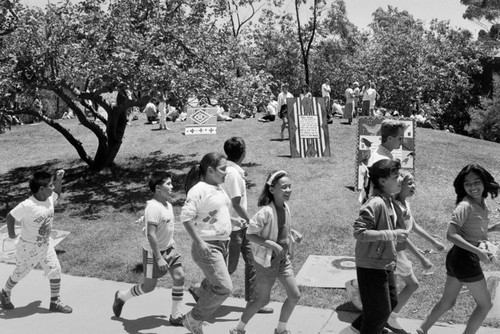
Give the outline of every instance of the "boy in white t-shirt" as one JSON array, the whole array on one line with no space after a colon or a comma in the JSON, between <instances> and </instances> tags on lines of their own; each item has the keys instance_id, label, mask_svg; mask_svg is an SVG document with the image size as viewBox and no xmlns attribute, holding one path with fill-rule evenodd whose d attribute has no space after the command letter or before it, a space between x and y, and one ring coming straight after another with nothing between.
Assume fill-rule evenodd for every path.
<instances>
[{"instance_id":1,"label":"boy in white t-shirt","mask_svg":"<svg viewBox=\"0 0 500 334\"><path fill-rule=\"evenodd\" d=\"M12 274L8 279L5 286L0 293L0 303L3 309L13 309L14 306L11 301L11 292L17 283L25 277L38 263L42 266L49 281L51 294L49 309L54 312L71 313L73 308L60 302L61 267L54 248L49 242L54 216L54 205L62 192L62 179L64 175L64 170L58 170L54 180L51 174L43 171L34 172L29 184L32 196L22 202L7 214L6 219L9 237L13 239L17 238L15 231L15 223L19 222L21 226L20 237L16 247L16 266Z\"/></svg>"},{"instance_id":2,"label":"boy in white t-shirt","mask_svg":"<svg viewBox=\"0 0 500 334\"><path fill-rule=\"evenodd\" d=\"M179 254L174 252L174 240L173 238L175 221L172 206L168 201L173 188L170 174L166 172L155 172L150 176L149 183L149 188L154 194L153 198L147 202L143 220L145 224L144 230L146 238L143 243L143 255L144 283L136 285L129 289L116 292L113 307L113 311L116 317L120 317L125 302L131 298L153 291L156 286L158 278L163 277L168 271L173 279L172 295L172 308L169 320L170 324L174 326L182 326L182 321L184 316L181 312L181 306L183 298L184 282L184 273Z\"/></svg>"}]
</instances>

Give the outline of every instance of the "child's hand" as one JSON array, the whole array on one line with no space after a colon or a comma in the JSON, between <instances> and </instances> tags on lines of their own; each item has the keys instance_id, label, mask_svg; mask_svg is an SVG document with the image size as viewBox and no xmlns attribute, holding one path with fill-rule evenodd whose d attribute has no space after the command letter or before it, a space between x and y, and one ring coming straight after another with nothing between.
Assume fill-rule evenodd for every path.
<instances>
[{"instance_id":1,"label":"child's hand","mask_svg":"<svg viewBox=\"0 0 500 334\"><path fill-rule=\"evenodd\" d=\"M161 272L162 271L167 271L168 269L168 265L166 261L163 257L159 257L157 260L157 264Z\"/></svg>"},{"instance_id":2,"label":"child's hand","mask_svg":"<svg viewBox=\"0 0 500 334\"><path fill-rule=\"evenodd\" d=\"M202 259L208 259L211 254L211 252L210 248L206 242L202 240L201 242L196 245L198 253Z\"/></svg>"},{"instance_id":3,"label":"child's hand","mask_svg":"<svg viewBox=\"0 0 500 334\"><path fill-rule=\"evenodd\" d=\"M395 229L396 237L396 241L403 241L407 240L408 236L408 230L402 229L397 229L396 231Z\"/></svg>"},{"instance_id":4,"label":"child's hand","mask_svg":"<svg viewBox=\"0 0 500 334\"><path fill-rule=\"evenodd\" d=\"M277 243L272 241L268 241L273 251L276 256L281 254L283 251L283 247L278 244Z\"/></svg>"},{"instance_id":5,"label":"child's hand","mask_svg":"<svg viewBox=\"0 0 500 334\"><path fill-rule=\"evenodd\" d=\"M63 169L58 170L56 171L56 175L55 179L58 180L62 180L64 176L65 172Z\"/></svg>"},{"instance_id":6,"label":"child's hand","mask_svg":"<svg viewBox=\"0 0 500 334\"><path fill-rule=\"evenodd\" d=\"M475 254L477 254L481 262L487 263L491 262L492 258L493 258L493 254L490 252L484 249L479 248L479 252Z\"/></svg>"},{"instance_id":7,"label":"child's hand","mask_svg":"<svg viewBox=\"0 0 500 334\"><path fill-rule=\"evenodd\" d=\"M435 246L436 250L441 251L445 249L445 247L441 242L437 241L434 244L434 248Z\"/></svg>"}]
</instances>

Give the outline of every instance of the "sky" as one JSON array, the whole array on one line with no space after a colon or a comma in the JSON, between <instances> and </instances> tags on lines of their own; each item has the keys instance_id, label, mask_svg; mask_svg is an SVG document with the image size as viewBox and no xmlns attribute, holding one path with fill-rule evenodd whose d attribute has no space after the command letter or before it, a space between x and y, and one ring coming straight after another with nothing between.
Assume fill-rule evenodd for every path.
<instances>
[{"instance_id":1,"label":"sky","mask_svg":"<svg viewBox=\"0 0 500 334\"><path fill-rule=\"evenodd\" d=\"M388 5L396 7L400 10L407 10L414 18L422 20L428 24L434 18L441 20L449 20L452 27L458 27L468 29L476 36L481 28L480 26L468 20L463 19L462 16L465 11L466 7L460 4L460 0L344 0L346 4L348 19L362 30L367 29L367 25L372 21L372 14L379 6L386 11ZM20 0L24 4L44 7L48 1L56 2L59 0ZM284 0L284 8L291 11L294 10L294 0Z\"/></svg>"}]
</instances>

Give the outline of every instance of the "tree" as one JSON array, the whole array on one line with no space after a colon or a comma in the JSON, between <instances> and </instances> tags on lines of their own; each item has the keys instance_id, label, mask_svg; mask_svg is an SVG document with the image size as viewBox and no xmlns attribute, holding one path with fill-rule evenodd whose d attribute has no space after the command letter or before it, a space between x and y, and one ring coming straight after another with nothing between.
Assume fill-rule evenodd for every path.
<instances>
[{"instance_id":1,"label":"tree","mask_svg":"<svg viewBox=\"0 0 500 334\"><path fill-rule=\"evenodd\" d=\"M486 29L488 28L485 24L480 21L485 20L492 24L499 23L500 15L500 0L489 0L485 1L471 0L460 0L461 4L462 4L468 7L463 15L464 18L475 22L479 25Z\"/></svg>"},{"instance_id":2,"label":"tree","mask_svg":"<svg viewBox=\"0 0 500 334\"><path fill-rule=\"evenodd\" d=\"M497 111L500 110L500 78L497 74L494 78L494 86L493 93L491 98L482 98L481 105L477 108L469 108L469 114L471 121L467 128L470 134L475 137L500 143L500 113Z\"/></svg>"},{"instance_id":3,"label":"tree","mask_svg":"<svg viewBox=\"0 0 500 334\"><path fill-rule=\"evenodd\" d=\"M19 15L19 24L16 31L6 36L5 47L0 52L9 61L2 63L1 71L7 75L4 79L17 84L29 95L37 88L53 91L71 108L83 126L90 130L98 138L98 146L94 156L89 156L80 142L59 123L28 103L16 106L3 104L2 110L11 114L26 113L36 116L57 130L74 146L82 160L88 164L91 170L98 171L112 166L120 148L127 124L127 110L135 106L142 107L156 91L169 90L182 102L190 95L204 94L212 95L222 87L230 75L227 67L231 50L225 34L217 27L213 14L207 13L207 3L194 0L176 0L161 4L154 0L133 1L129 0L113 0L107 9L104 5L104 0L86 0L75 4L48 5L45 10L24 8ZM103 94L115 91L119 83L128 84L133 94L120 105L103 98ZM87 118L86 111L95 117L95 121ZM108 117L102 117L97 108L104 111Z\"/></svg>"},{"instance_id":4,"label":"tree","mask_svg":"<svg viewBox=\"0 0 500 334\"><path fill-rule=\"evenodd\" d=\"M308 86L310 84L309 73L310 75L309 66L309 57L311 50L318 25L319 18L326 3L324 0L313 0L313 4L311 9L312 13L312 16L307 24L303 28L300 20L300 6L306 4L308 0L295 0L295 6L297 25L297 35L300 47L304 69L305 82Z\"/></svg>"}]
</instances>

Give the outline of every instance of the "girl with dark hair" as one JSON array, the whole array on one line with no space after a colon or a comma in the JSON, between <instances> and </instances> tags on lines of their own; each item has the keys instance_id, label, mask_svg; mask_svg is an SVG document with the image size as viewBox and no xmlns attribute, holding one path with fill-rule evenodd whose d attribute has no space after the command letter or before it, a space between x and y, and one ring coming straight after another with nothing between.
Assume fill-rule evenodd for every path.
<instances>
[{"instance_id":1,"label":"girl with dark hair","mask_svg":"<svg viewBox=\"0 0 500 334\"><path fill-rule=\"evenodd\" d=\"M404 225L402 213L393 202L393 194L400 192L399 171L401 166L399 160L382 159L376 162L369 168L370 177L374 187L371 195L361 208L358 217L354 223L354 237L356 238L355 255L356 269L360 295L363 308L363 313L349 326L340 331L340 334L381 334L391 313L397 305L397 286L395 280L394 272L396 265L396 242L401 242L407 240L408 230L400 228Z\"/></svg>"},{"instance_id":2,"label":"girl with dark hair","mask_svg":"<svg viewBox=\"0 0 500 334\"><path fill-rule=\"evenodd\" d=\"M247 237L250 242L255 262L257 291L257 295L252 301L248 302L240 320L237 326L229 331L232 334L244 334L246 325L257 312L269 302L272 287L277 279L281 282L287 292L287 298L283 304L275 334L291 334L286 328L288 320L300 298L300 292L297 285L291 263L291 247L293 242L300 242L300 236L291 230L291 221L289 208L287 203L292 192L290 179L286 171L273 171L267 178L264 188L258 200L258 205L260 209L251 220L247 232Z\"/></svg>"},{"instance_id":3,"label":"girl with dark hair","mask_svg":"<svg viewBox=\"0 0 500 334\"><path fill-rule=\"evenodd\" d=\"M431 312L415 332L419 334L426 333L442 315L453 307L464 284L475 299L476 306L467 323L464 334L472 334L477 332L492 306L491 296L486 284L486 280L480 265L481 261L488 263L494 258L494 254L480 246L487 238L487 232L500 231L500 223L489 227L489 210L484 200L489 195L493 198L498 197L499 185L491 174L482 167L476 164L470 164L463 168L454 181L454 186L457 197L456 201L457 205L453 213L447 232L447 239L454 244L448 253L446 259L447 276L443 294L440 300L434 307Z\"/></svg>"},{"instance_id":4,"label":"girl with dark hair","mask_svg":"<svg viewBox=\"0 0 500 334\"><path fill-rule=\"evenodd\" d=\"M188 175L186 182L187 198L181 212L180 219L193 240L191 252L193 260L206 275L196 293L197 299L196 304L184 319L183 326L194 334L203 334L203 322L209 319L230 294L232 290L232 282L227 267L228 246L231 232L230 208L231 200L221 186L226 176L227 160L223 155L216 153L209 153L204 156L199 165L192 168Z\"/></svg>"}]
</instances>

